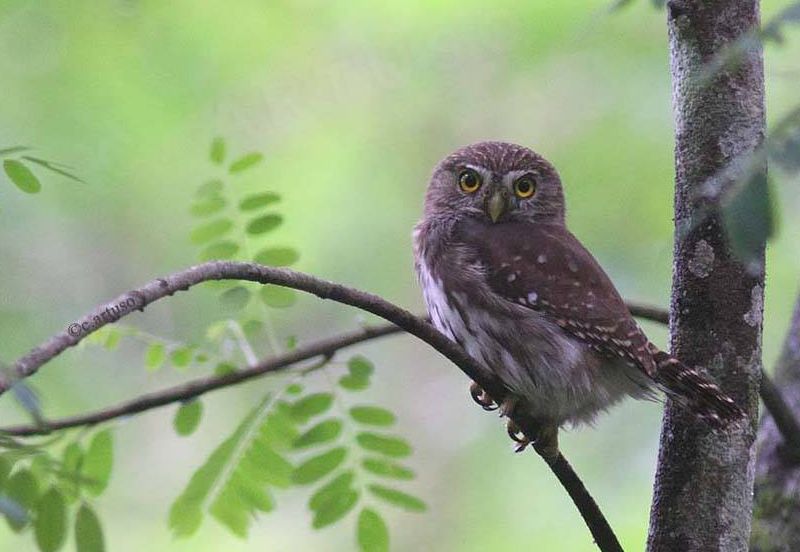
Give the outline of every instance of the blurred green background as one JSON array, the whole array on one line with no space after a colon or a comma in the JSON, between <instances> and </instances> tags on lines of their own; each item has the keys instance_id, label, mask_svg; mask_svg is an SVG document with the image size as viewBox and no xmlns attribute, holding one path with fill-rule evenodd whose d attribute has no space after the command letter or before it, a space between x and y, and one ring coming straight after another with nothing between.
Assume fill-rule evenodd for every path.
<instances>
[{"instance_id":1,"label":"blurred green background","mask_svg":"<svg viewBox=\"0 0 800 552\"><path fill-rule=\"evenodd\" d=\"M71 164L86 185L43 174L43 191L34 197L0 181L0 357L8 363L101 302L153 278L195 263L197 249L186 239L193 223L187 209L198 183L216 174L206 158L211 138L224 135L234 152L263 151L266 162L246 175L244 186L281 193L286 222L272 240L300 249L298 269L373 292L420 312L422 305L411 267L410 231L419 215L427 177L436 161L460 145L485 138L528 144L555 162L565 183L571 228L597 256L626 297L666 306L670 290L672 238L672 131L665 13L644 0L619 13L609 13L609 1L562 1L388 0L382 2L150 0L1 0L0 5L0 146L33 145L41 156ZM386 508L395 550L593 550L591 539L569 499L544 464L532 454L514 455L501 422L472 404L463 374L410 337L394 337L359 348L377 364L378 377L369 399L394 406L416 449L412 464L421 476L411 487L430 504L426 515L407 514ZM173 541L166 526L167 509L196 468L272 382L267 379L207 396L204 424L192 438L174 436L171 406L123 422L116 431L117 463L109 492L97 503L111 550L353 550L352 522L312 532L302 491L280 494L278 511L259 519L248 541L237 540L210 519L192 540ZM660 405L628 402L590 428L567 432L562 446L629 550L644 548L660 424ZM128 343L115 352L86 349L68 352L32 379L49 417L100 407L198 375L143 371L141 347ZM780 234L770 246L764 343L767 368L776 358L797 287L800 262L796 242L800 196L786 183L777 189L781 214ZM159 303L126 321L168 338L196 341L220 314L214 293L198 289ZM292 308L272 315L279 336L297 335L301 341L356 327L363 314L305 296ZM794 106L800 49L795 32L784 46L766 48L768 108L771 121ZM0 549L33 551L32 539L15 537L2 523ZM25 417L6 396L0 404L4 424ZM658 345L666 345L666 330L645 325ZM766 1L765 20L785 3Z\"/></svg>"}]
</instances>

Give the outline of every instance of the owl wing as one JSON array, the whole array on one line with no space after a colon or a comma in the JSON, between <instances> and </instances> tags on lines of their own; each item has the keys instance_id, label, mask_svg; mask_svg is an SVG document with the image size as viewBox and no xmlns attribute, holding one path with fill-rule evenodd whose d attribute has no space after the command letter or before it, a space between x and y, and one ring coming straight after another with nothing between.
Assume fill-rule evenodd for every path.
<instances>
[{"instance_id":1,"label":"owl wing","mask_svg":"<svg viewBox=\"0 0 800 552\"><path fill-rule=\"evenodd\" d=\"M514 222L495 224L485 224L477 220L460 225L456 232L459 240L473 247L477 257L474 261L483 267L489 287L504 299L542 313L574 338L585 343L597 353L607 358L622 359L651 377L655 376L657 366L653 357L654 349L632 316L610 279L594 258L564 226Z\"/></svg>"}]
</instances>

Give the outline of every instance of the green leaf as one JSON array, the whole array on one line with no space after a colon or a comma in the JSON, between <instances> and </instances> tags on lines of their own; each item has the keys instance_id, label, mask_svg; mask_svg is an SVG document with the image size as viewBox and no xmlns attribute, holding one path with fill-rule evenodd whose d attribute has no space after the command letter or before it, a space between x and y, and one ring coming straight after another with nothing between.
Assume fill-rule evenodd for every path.
<instances>
[{"instance_id":1,"label":"green leaf","mask_svg":"<svg viewBox=\"0 0 800 552\"><path fill-rule=\"evenodd\" d=\"M187 487L171 508L169 520L170 526L176 536L188 536L195 532L202 520L204 506L210 502L209 511L213 517L237 535L246 536L250 524L257 513L271 510L275 506L266 486L286 487L290 485L293 466L276 451L286 446L296 438L296 431L278 403L259 425L259 420L267 404L266 398L243 421L234 433L215 450L206 462L192 477ZM211 490L216 490L216 495L212 496Z\"/></svg>"},{"instance_id":2,"label":"green leaf","mask_svg":"<svg viewBox=\"0 0 800 552\"><path fill-rule=\"evenodd\" d=\"M221 362L216 365L213 373L217 376L221 376L229 374L237 371L237 367L231 363L225 362Z\"/></svg>"},{"instance_id":3,"label":"green leaf","mask_svg":"<svg viewBox=\"0 0 800 552\"><path fill-rule=\"evenodd\" d=\"M293 445L294 449L303 449L332 441L338 438L342 432L343 426L342 421L335 419L328 419L317 424L301 435L296 439Z\"/></svg>"},{"instance_id":4,"label":"green leaf","mask_svg":"<svg viewBox=\"0 0 800 552\"><path fill-rule=\"evenodd\" d=\"M12 459L4 456L0 456L0 490L4 488L12 469L14 464Z\"/></svg>"},{"instance_id":5,"label":"green leaf","mask_svg":"<svg viewBox=\"0 0 800 552\"><path fill-rule=\"evenodd\" d=\"M373 433L363 432L357 435L356 440L361 447L367 450L380 453L392 457L405 457L410 455L412 451L412 447L403 438L378 435Z\"/></svg>"},{"instance_id":6,"label":"green leaf","mask_svg":"<svg viewBox=\"0 0 800 552\"><path fill-rule=\"evenodd\" d=\"M340 377L338 382L341 387L350 391L359 391L367 389L369 386L369 379L366 377L355 376L351 374Z\"/></svg>"},{"instance_id":7,"label":"green leaf","mask_svg":"<svg viewBox=\"0 0 800 552\"><path fill-rule=\"evenodd\" d=\"M251 294L250 290L242 286L238 286L227 290L220 295L220 300L223 306L228 311L235 312L244 308L250 300Z\"/></svg>"},{"instance_id":8,"label":"green leaf","mask_svg":"<svg viewBox=\"0 0 800 552\"><path fill-rule=\"evenodd\" d=\"M412 480L415 476L414 472L410 469L399 464L387 460L376 458L365 458L362 462L363 468L375 475L392 479L405 480Z\"/></svg>"},{"instance_id":9,"label":"green leaf","mask_svg":"<svg viewBox=\"0 0 800 552\"><path fill-rule=\"evenodd\" d=\"M63 474L60 481L61 487L66 499L71 503L75 501L80 495L83 478L81 473L84 460L84 454L80 445L78 442L72 442L64 449L62 463L62 468ZM46 470L42 469L43 473Z\"/></svg>"},{"instance_id":10,"label":"green leaf","mask_svg":"<svg viewBox=\"0 0 800 552\"><path fill-rule=\"evenodd\" d=\"M295 304L297 297L297 293L294 289L273 285L264 285L260 290L260 296L263 303L272 308L287 308Z\"/></svg>"},{"instance_id":11,"label":"green leaf","mask_svg":"<svg viewBox=\"0 0 800 552\"><path fill-rule=\"evenodd\" d=\"M24 510L29 510L34 506L38 499L39 493L37 481L28 469L21 469L14 472L8 481L5 487L5 495ZM26 525L26 521L20 521L19 519L7 518L8 523L14 531L18 532Z\"/></svg>"},{"instance_id":12,"label":"green leaf","mask_svg":"<svg viewBox=\"0 0 800 552\"><path fill-rule=\"evenodd\" d=\"M339 381L339 385L345 389L352 391L360 391L368 388L370 383L369 378L374 371L374 365L366 358L359 355L351 358L348 362L348 370L349 374L342 377Z\"/></svg>"},{"instance_id":13,"label":"green leaf","mask_svg":"<svg viewBox=\"0 0 800 552\"><path fill-rule=\"evenodd\" d=\"M36 164L50 171L80 183L85 183L82 179L58 166L57 164L43 159L25 155L21 157L28 161Z\"/></svg>"},{"instance_id":14,"label":"green leaf","mask_svg":"<svg viewBox=\"0 0 800 552\"><path fill-rule=\"evenodd\" d=\"M296 263L299 259L299 254L295 249L286 247L275 247L273 248L266 248L261 251L254 257L254 261L260 264L275 266L289 266Z\"/></svg>"},{"instance_id":15,"label":"green leaf","mask_svg":"<svg viewBox=\"0 0 800 552\"><path fill-rule=\"evenodd\" d=\"M190 211L191 214L197 217L203 217L212 215L224 209L226 202L224 198L220 196L210 196L192 204Z\"/></svg>"},{"instance_id":16,"label":"green leaf","mask_svg":"<svg viewBox=\"0 0 800 552\"><path fill-rule=\"evenodd\" d=\"M345 458L347 453L346 449L342 447L338 447L327 452L313 457L300 464L295 470L292 476L292 481L296 484L304 485L316 482L332 472L341 465Z\"/></svg>"},{"instance_id":17,"label":"green leaf","mask_svg":"<svg viewBox=\"0 0 800 552\"><path fill-rule=\"evenodd\" d=\"M381 407L373 406L357 406L350 409L350 415L356 422L367 425L378 426L392 426L396 421L396 416L390 411Z\"/></svg>"},{"instance_id":18,"label":"green leaf","mask_svg":"<svg viewBox=\"0 0 800 552\"><path fill-rule=\"evenodd\" d=\"M111 350L116 349L120 341L122 336L122 332L115 328L110 326L106 326L107 330L107 334L103 345L106 349Z\"/></svg>"},{"instance_id":19,"label":"green leaf","mask_svg":"<svg viewBox=\"0 0 800 552\"><path fill-rule=\"evenodd\" d=\"M303 390L303 386L299 384L295 383L294 384L290 384L286 389L286 393L290 395L299 395Z\"/></svg>"},{"instance_id":20,"label":"green leaf","mask_svg":"<svg viewBox=\"0 0 800 552\"><path fill-rule=\"evenodd\" d=\"M168 520L169 526L176 537L186 537L194 534L202 522L203 512L202 508L209 494L222 476L226 466L230 461L260 410L265 404L266 400L248 414L236 429L233 434L224 441L214 450L206 461L192 476L187 486L171 507Z\"/></svg>"},{"instance_id":21,"label":"green leaf","mask_svg":"<svg viewBox=\"0 0 800 552\"><path fill-rule=\"evenodd\" d=\"M249 234L258 235L271 231L275 229L282 224L283 220L282 215L271 213L252 219L247 225L246 230Z\"/></svg>"},{"instance_id":22,"label":"green leaf","mask_svg":"<svg viewBox=\"0 0 800 552\"><path fill-rule=\"evenodd\" d=\"M54 552L60 549L65 543L67 532L67 515L66 502L57 488L51 487L39 500L36 507L36 516L34 522L34 533L37 544L42 552Z\"/></svg>"},{"instance_id":23,"label":"green leaf","mask_svg":"<svg viewBox=\"0 0 800 552\"><path fill-rule=\"evenodd\" d=\"M358 492L354 490L349 490L344 493L336 496L325 503L323 507L316 511L311 522L314 529L319 529L337 522L353 509L358 499Z\"/></svg>"},{"instance_id":24,"label":"green leaf","mask_svg":"<svg viewBox=\"0 0 800 552\"><path fill-rule=\"evenodd\" d=\"M206 247L199 255L200 261L221 260L229 260L235 257L240 248L238 244L230 240L225 240L211 244Z\"/></svg>"},{"instance_id":25,"label":"green leaf","mask_svg":"<svg viewBox=\"0 0 800 552\"><path fill-rule=\"evenodd\" d=\"M166 350L163 343L157 342L159 343L154 343L149 346L146 352L144 361L146 369L151 372L157 371L163 364L166 358Z\"/></svg>"},{"instance_id":26,"label":"green leaf","mask_svg":"<svg viewBox=\"0 0 800 552\"><path fill-rule=\"evenodd\" d=\"M224 187L223 182L219 179L212 179L202 184L198 189L196 193L197 197L210 197L219 195Z\"/></svg>"},{"instance_id":27,"label":"green leaf","mask_svg":"<svg viewBox=\"0 0 800 552\"><path fill-rule=\"evenodd\" d=\"M364 508L359 515L357 529L357 541L362 552L388 552L389 548L389 534L387 526L383 519L375 510L368 508Z\"/></svg>"},{"instance_id":28,"label":"green leaf","mask_svg":"<svg viewBox=\"0 0 800 552\"><path fill-rule=\"evenodd\" d=\"M233 227L232 221L225 219L219 219L195 228L190 235L190 241L196 245L200 245L211 241L221 236L230 231Z\"/></svg>"},{"instance_id":29,"label":"green leaf","mask_svg":"<svg viewBox=\"0 0 800 552\"><path fill-rule=\"evenodd\" d=\"M422 512L426 510L426 504L420 499L411 495L398 490L371 483L368 488L376 497L380 498L388 503L399 507L408 511L417 512Z\"/></svg>"},{"instance_id":30,"label":"green leaf","mask_svg":"<svg viewBox=\"0 0 800 552\"><path fill-rule=\"evenodd\" d=\"M113 438L110 430L105 430L97 433L93 436L85 455L83 462L83 475L87 479L86 488L87 492L95 496L99 496L107 488L112 471L113 463Z\"/></svg>"},{"instance_id":31,"label":"green leaf","mask_svg":"<svg viewBox=\"0 0 800 552\"><path fill-rule=\"evenodd\" d=\"M253 152L245 155L232 162L229 168L229 173L234 174L239 173L256 165L262 161L263 155L257 152Z\"/></svg>"},{"instance_id":32,"label":"green leaf","mask_svg":"<svg viewBox=\"0 0 800 552\"><path fill-rule=\"evenodd\" d=\"M209 511L214 518L225 526L236 535L246 539L254 511L268 512L275 507L271 497L265 490L247 486L227 485L211 505Z\"/></svg>"},{"instance_id":33,"label":"green leaf","mask_svg":"<svg viewBox=\"0 0 800 552\"><path fill-rule=\"evenodd\" d=\"M251 319L246 321L242 324L242 328L244 332L248 337L253 336L258 334L264 330L264 324L261 320L255 319Z\"/></svg>"},{"instance_id":34,"label":"green leaf","mask_svg":"<svg viewBox=\"0 0 800 552\"><path fill-rule=\"evenodd\" d=\"M209 153L209 158L213 163L218 165L224 162L226 152L226 148L224 140L220 137L216 137L212 142Z\"/></svg>"},{"instance_id":35,"label":"green leaf","mask_svg":"<svg viewBox=\"0 0 800 552\"><path fill-rule=\"evenodd\" d=\"M348 369L351 375L358 377L363 377L365 378L371 376L374 371L374 366L368 359L362 356L353 356L348 362Z\"/></svg>"},{"instance_id":36,"label":"green leaf","mask_svg":"<svg viewBox=\"0 0 800 552\"><path fill-rule=\"evenodd\" d=\"M11 181L22 191L28 193L38 193L41 189L41 184L35 175L21 161L10 159L6 159L3 163L5 172Z\"/></svg>"},{"instance_id":37,"label":"green leaf","mask_svg":"<svg viewBox=\"0 0 800 552\"><path fill-rule=\"evenodd\" d=\"M106 549L101 525L98 517L88 504L83 503L77 512L74 529L77 552L102 552Z\"/></svg>"},{"instance_id":38,"label":"green leaf","mask_svg":"<svg viewBox=\"0 0 800 552\"><path fill-rule=\"evenodd\" d=\"M330 409L333 403L333 395L330 393L315 393L306 396L291 405L291 416L299 423L307 423L310 419L323 413Z\"/></svg>"},{"instance_id":39,"label":"green leaf","mask_svg":"<svg viewBox=\"0 0 800 552\"><path fill-rule=\"evenodd\" d=\"M192 434L198 427L202 416L202 403L198 400L190 400L192 401L182 403L176 413L173 423L175 430L178 435L185 436Z\"/></svg>"},{"instance_id":40,"label":"green leaf","mask_svg":"<svg viewBox=\"0 0 800 552\"><path fill-rule=\"evenodd\" d=\"M723 201L723 221L732 251L740 260L747 263L756 260L761 253L764 242L774 234L774 223L773 208L769 193L768 183L765 175L759 172L750 176L748 181L739 185L738 189L734 189Z\"/></svg>"},{"instance_id":41,"label":"green leaf","mask_svg":"<svg viewBox=\"0 0 800 552\"><path fill-rule=\"evenodd\" d=\"M351 469L340 474L314 492L309 501L309 508L313 511L317 511L321 509L333 498L345 493L350 490L355 477L354 473Z\"/></svg>"},{"instance_id":42,"label":"green leaf","mask_svg":"<svg viewBox=\"0 0 800 552\"><path fill-rule=\"evenodd\" d=\"M278 194L270 192L266 192L249 196L242 200L239 205L239 209L243 211L249 211L268 206L280 201L280 197Z\"/></svg>"},{"instance_id":43,"label":"green leaf","mask_svg":"<svg viewBox=\"0 0 800 552\"><path fill-rule=\"evenodd\" d=\"M187 347L179 347L171 352L170 356L170 360L171 364L177 368L183 368L189 365L193 357L193 352L191 348Z\"/></svg>"}]
</instances>

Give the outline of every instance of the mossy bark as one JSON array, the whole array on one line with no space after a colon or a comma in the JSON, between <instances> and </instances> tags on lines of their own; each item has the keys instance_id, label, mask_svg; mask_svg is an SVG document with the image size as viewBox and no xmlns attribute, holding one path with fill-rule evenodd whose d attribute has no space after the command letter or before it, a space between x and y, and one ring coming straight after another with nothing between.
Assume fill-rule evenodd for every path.
<instances>
[{"instance_id":1,"label":"mossy bark","mask_svg":"<svg viewBox=\"0 0 800 552\"><path fill-rule=\"evenodd\" d=\"M648 540L649 551L747 551L750 535L758 393L760 375L763 290L763 244L758 245L756 257L746 266L731 252L720 213L725 189L733 184L735 176L727 171L736 160L746 158L762 144L765 126L763 65L761 51L749 50L737 66L724 69L707 82L697 78L705 66L723 49L759 25L758 0L673 0L667 4L676 142L675 239L671 309L671 351L687 365L704 367L748 414L748 419L720 431L711 430L689 412L668 401L663 422ZM707 185L712 177L717 177L715 188Z\"/></svg>"}]
</instances>

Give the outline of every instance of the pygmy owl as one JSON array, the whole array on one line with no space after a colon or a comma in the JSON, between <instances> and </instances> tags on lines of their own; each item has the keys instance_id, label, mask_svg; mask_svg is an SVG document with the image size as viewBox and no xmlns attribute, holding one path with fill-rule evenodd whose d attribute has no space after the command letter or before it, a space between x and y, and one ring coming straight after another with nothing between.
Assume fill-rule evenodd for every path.
<instances>
[{"instance_id":1,"label":"pygmy owl","mask_svg":"<svg viewBox=\"0 0 800 552\"><path fill-rule=\"evenodd\" d=\"M596 415L627 396L655 399L662 390L715 427L742 416L742 411L705 376L657 348L646 338L604 270L566 227L564 194L556 169L541 156L524 147L502 142L483 142L461 148L441 161L435 168L427 190L423 218L414 229L415 264L429 315L437 329L459 344L509 391L508 398L501 406L501 414L511 414L510 409L523 408L540 426L539 445L554 454L557 449L557 431L563 424L578 425L592 421ZM473 384L473 398L488 409L492 399Z\"/></svg>"}]
</instances>

